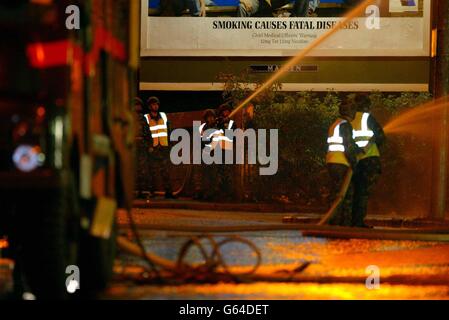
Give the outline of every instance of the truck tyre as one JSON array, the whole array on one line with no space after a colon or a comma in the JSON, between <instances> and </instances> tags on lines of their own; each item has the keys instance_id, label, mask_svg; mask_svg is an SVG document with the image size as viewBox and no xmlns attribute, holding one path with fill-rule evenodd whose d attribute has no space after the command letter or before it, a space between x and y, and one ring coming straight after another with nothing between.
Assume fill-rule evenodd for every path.
<instances>
[{"instance_id":1,"label":"truck tyre","mask_svg":"<svg viewBox=\"0 0 449 320\"><path fill-rule=\"evenodd\" d=\"M54 190L43 192L37 192L22 200L24 204L19 205L18 217L24 220L20 222L22 226L19 238L18 264L24 276L25 281L37 299L65 299L69 297L66 287L66 267L76 263L76 253L77 249L75 235L73 235L74 226L77 227L76 218L73 214L73 190L69 187L62 187Z\"/></svg>"},{"instance_id":2,"label":"truck tyre","mask_svg":"<svg viewBox=\"0 0 449 320\"><path fill-rule=\"evenodd\" d=\"M97 294L106 289L112 278L114 263L116 255L116 225L114 224L112 229L110 238L106 239L95 237L87 232L83 233L80 245L80 266L83 271L82 278L83 276L81 293L84 298L94 298Z\"/></svg>"}]
</instances>

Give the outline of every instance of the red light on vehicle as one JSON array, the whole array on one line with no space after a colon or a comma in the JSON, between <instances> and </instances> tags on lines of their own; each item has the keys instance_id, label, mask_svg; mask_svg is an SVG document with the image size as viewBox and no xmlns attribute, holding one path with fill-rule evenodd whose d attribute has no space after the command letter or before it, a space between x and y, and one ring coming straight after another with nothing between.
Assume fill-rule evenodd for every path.
<instances>
[{"instance_id":1,"label":"red light on vehicle","mask_svg":"<svg viewBox=\"0 0 449 320\"><path fill-rule=\"evenodd\" d=\"M24 137L28 133L29 129L28 123L23 121L24 122L21 122L14 128L12 133L13 137L14 140L18 140Z\"/></svg>"},{"instance_id":2,"label":"red light on vehicle","mask_svg":"<svg viewBox=\"0 0 449 320\"><path fill-rule=\"evenodd\" d=\"M29 44L27 48L27 53L29 61L32 67L38 68L42 68L66 65L68 64L68 59L70 43L66 39L61 41L57 41L44 43L37 43Z\"/></svg>"},{"instance_id":3,"label":"red light on vehicle","mask_svg":"<svg viewBox=\"0 0 449 320\"><path fill-rule=\"evenodd\" d=\"M29 61L32 67L37 68L44 68L60 66L65 66L76 63L82 64L84 58L86 60L85 67L86 74L92 74L99 59L101 50L105 51L113 57L120 61L125 62L127 58L126 47L123 43L107 30L103 28L97 28L94 34L93 47L90 52L84 53L81 47L69 40L64 40L41 43L32 43L27 46L27 53Z\"/></svg>"},{"instance_id":4,"label":"red light on vehicle","mask_svg":"<svg viewBox=\"0 0 449 320\"><path fill-rule=\"evenodd\" d=\"M36 110L36 114L38 118L43 118L45 116L46 112L45 108L43 106L39 106Z\"/></svg>"},{"instance_id":5,"label":"red light on vehicle","mask_svg":"<svg viewBox=\"0 0 449 320\"><path fill-rule=\"evenodd\" d=\"M45 53L43 48L41 44L37 44L39 45L36 45L35 52L36 60L38 64L43 64L45 60Z\"/></svg>"}]
</instances>

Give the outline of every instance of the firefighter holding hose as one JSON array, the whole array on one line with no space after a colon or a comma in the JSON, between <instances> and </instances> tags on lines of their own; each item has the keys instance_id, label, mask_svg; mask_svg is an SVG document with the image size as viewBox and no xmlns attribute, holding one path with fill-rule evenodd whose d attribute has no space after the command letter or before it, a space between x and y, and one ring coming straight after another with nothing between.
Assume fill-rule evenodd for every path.
<instances>
[{"instance_id":1,"label":"firefighter holding hose","mask_svg":"<svg viewBox=\"0 0 449 320\"><path fill-rule=\"evenodd\" d=\"M385 135L383 130L374 117L370 112L370 101L368 97L364 95L360 95L356 97L356 103L357 111L354 118L351 122L353 129L353 137L358 147L365 151L358 155L358 162L355 168L353 177L354 191L354 196L352 210L352 225L356 227L369 227L364 221L367 211L368 198L381 173L381 165L379 148L384 144L385 139Z\"/></svg>"},{"instance_id":2,"label":"firefighter holding hose","mask_svg":"<svg viewBox=\"0 0 449 320\"><path fill-rule=\"evenodd\" d=\"M355 170L357 163L357 155L360 151L353 138L351 121L355 118L355 108L347 100L344 104L340 105L339 112L340 114L336 121L330 126L327 139L328 147L326 158L327 167L330 175L332 186L332 196L335 199L340 190L344 189L344 183L347 176L351 174L351 170ZM354 190L352 181L350 182L347 190L340 204L330 218L328 223L333 225L348 226L352 226L352 205Z\"/></svg>"},{"instance_id":3,"label":"firefighter holding hose","mask_svg":"<svg viewBox=\"0 0 449 320\"><path fill-rule=\"evenodd\" d=\"M213 197L213 192L215 176L216 166L212 165L199 164L194 166L193 171L193 177L194 191L193 200L211 200ZM205 132L211 129L216 129L217 125L217 121L215 111L211 109L208 109L204 111L202 119L203 121L199 129L199 133L202 140L201 144L201 148L202 152L214 152L210 148L212 141L212 137L207 137Z\"/></svg>"},{"instance_id":4,"label":"firefighter holding hose","mask_svg":"<svg viewBox=\"0 0 449 320\"><path fill-rule=\"evenodd\" d=\"M232 201L235 195L234 192L234 166L225 163L227 152L233 156L235 156L233 140L226 139L226 130L232 130L236 129L235 122L230 117L233 108L230 104L224 103L218 109L217 128L223 132L217 147L221 148L222 156L222 164L217 166L216 180L217 179L216 185L218 189L219 201Z\"/></svg>"}]
</instances>

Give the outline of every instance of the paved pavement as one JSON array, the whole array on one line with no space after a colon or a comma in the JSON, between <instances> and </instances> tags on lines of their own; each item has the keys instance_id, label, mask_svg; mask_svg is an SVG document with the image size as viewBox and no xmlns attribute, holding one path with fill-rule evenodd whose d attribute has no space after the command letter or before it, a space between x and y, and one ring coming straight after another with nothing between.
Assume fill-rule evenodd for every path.
<instances>
[{"instance_id":1,"label":"paved pavement","mask_svg":"<svg viewBox=\"0 0 449 320\"><path fill-rule=\"evenodd\" d=\"M408 241L340 239L331 239L304 237L298 230L279 230L277 231L241 231L237 233L216 232L212 235L219 240L230 235L238 235L253 242L262 253L262 265L257 272L268 273L291 270L306 261L312 263L301 274L304 283L271 283L263 282L239 284L220 283L214 284L160 285L138 284L120 277L121 272L132 274L139 273L145 264L142 260L121 251L116 261L116 278L103 297L109 299L449 299L449 243ZM190 237L200 233L189 231L189 228L204 226L261 226L275 224L280 224L285 213L267 212L208 210L165 208L135 208L133 213L146 249L167 259L175 260L181 247ZM225 245L222 252L226 262L239 270L244 270L254 264L255 256L248 248L240 244ZM375 290L368 289L365 284L367 276L366 268L372 264L380 269L380 288ZM0 293L10 286L10 262L0 259ZM131 235L127 223L126 213L119 213L120 234ZM189 262L200 262L201 258L198 252L193 251L187 257ZM313 221L317 216L311 213L300 215L306 221ZM170 226L183 227L184 231L170 231ZM163 226L165 230L151 230L147 226Z\"/></svg>"},{"instance_id":2,"label":"paved pavement","mask_svg":"<svg viewBox=\"0 0 449 320\"><path fill-rule=\"evenodd\" d=\"M276 231L239 232L238 235L252 241L262 253L262 265L258 271L265 273L293 269L306 260L312 263L301 275L307 282L301 283L209 284L205 285L159 286L146 285L136 286L132 283L116 282L106 295L111 298L150 299L333 299L449 299L449 244L435 242L341 239L330 239L303 237L299 230ZM234 211L221 211L170 209L148 209L136 208L133 215L139 225L187 226L212 226L259 225L279 223L286 213L265 213ZM172 260L176 259L180 247L195 233L187 231L160 231L141 229L141 235L147 249L161 256ZM255 260L254 255L245 246L237 244L222 248L227 263L242 268L251 266ZM366 269L370 264L379 267L381 278L380 290L368 290L365 284L367 276ZM141 263L141 261L122 253L118 259L123 265ZM199 253L194 252L188 257L193 262L201 261ZM219 240L233 233L220 232L213 235ZM120 216L120 222L126 225L126 217ZM344 278L350 283L335 283Z\"/></svg>"}]
</instances>

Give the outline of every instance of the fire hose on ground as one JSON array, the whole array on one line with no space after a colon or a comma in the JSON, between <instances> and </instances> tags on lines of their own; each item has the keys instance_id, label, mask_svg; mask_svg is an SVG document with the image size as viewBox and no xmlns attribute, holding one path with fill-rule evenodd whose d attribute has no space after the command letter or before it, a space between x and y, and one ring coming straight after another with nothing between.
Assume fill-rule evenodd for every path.
<instances>
[{"instance_id":1,"label":"fire hose on ground","mask_svg":"<svg viewBox=\"0 0 449 320\"><path fill-rule=\"evenodd\" d=\"M260 251L255 244L248 240L238 236L230 236L218 241L210 235L205 234L191 237L181 248L176 262L166 259L146 250L139 234L130 210L127 210L130 227L136 242L131 241L123 236L118 236L117 241L118 247L128 253L142 258L147 262L150 276L145 277L149 282L176 283L216 283L217 281L238 283L242 282L263 281L273 281L277 282L282 281L291 280L310 265L310 262L303 262L292 270L280 270L274 274L266 274L256 273L262 262L262 256ZM256 255L256 261L249 271L241 272L234 272L226 262L221 251L222 247L230 243L238 243L246 245ZM187 263L186 258L188 253L194 247L198 248L204 263L197 264ZM208 250L202 242L204 239L208 242L211 250Z\"/></svg>"},{"instance_id":2,"label":"fire hose on ground","mask_svg":"<svg viewBox=\"0 0 449 320\"><path fill-rule=\"evenodd\" d=\"M261 251L249 240L236 236L231 236L218 241L209 235L203 234L191 237L180 249L178 258L174 261L166 259L146 250L141 241L131 217L130 224L136 239L136 243L123 236L119 236L117 240L118 246L127 253L143 258L149 265L149 272L144 272L148 275L138 280L148 283L161 283L173 284L196 283L214 283L221 282L246 283L258 281L273 282L323 282L346 283L357 282L360 278L334 277L328 277L316 279L312 276L300 274L312 263L307 261L290 270L279 270L268 273L258 271L262 261ZM448 229L416 230L365 230L354 231L355 228L327 226L322 226L314 224L306 225L275 224L270 225L205 227L173 226L164 225L150 227L151 230L204 232L231 232L277 230L294 230L301 231L304 236L314 236L314 232L322 236L352 239L357 237L357 232L368 235L367 239L434 241L449 242ZM223 246L232 242L240 243L249 247L256 257L256 262L249 271L237 273L231 269L226 263L221 250ZM201 264L193 264L186 262L187 253L196 246L203 260ZM391 282L402 281L392 277ZM206 241L209 245L210 250L202 242ZM422 279L423 283L434 280Z\"/></svg>"},{"instance_id":3,"label":"fire hose on ground","mask_svg":"<svg viewBox=\"0 0 449 320\"><path fill-rule=\"evenodd\" d=\"M336 194L336 198L329 209L319 222L318 225L324 225L328 223L335 215L338 211L338 209L345 197L348 189L351 183L352 178L353 174L353 169L349 168L346 174L341 187L337 195Z\"/></svg>"},{"instance_id":4,"label":"fire hose on ground","mask_svg":"<svg viewBox=\"0 0 449 320\"><path fill-rule=\"evenodd\" d=\"M257 281L280 282L294 280L295 276L307 268L311 262L304 262L292 270L279 270L273 273L265 273L257 272L262 262L262 255L258 248L249 240L236 236L224 238L223 240L217 241L210 235L201 235L190 238L181 248L176 262L166 259L146 251L144 256L139 246L122 236L118 237L117 242L120 248L129 253L143 258L146 260L151 260L153 264L160 268L158 277L164 277L158 279L154 276L146 276L146 279L151 283L157 280L172 284L177 283L213 283L222 282L245 283ZM239 243L244 244L249 247L256 257L256 263L252 265L248 271L236 272L226 263L221 251L222 246L230 243ZM198 248L204 263L195 264L187 263L186 258L189 251L194 247ZM207 250L201 240L206 240L213 250Z\"/></svg>"}]
</instances>

